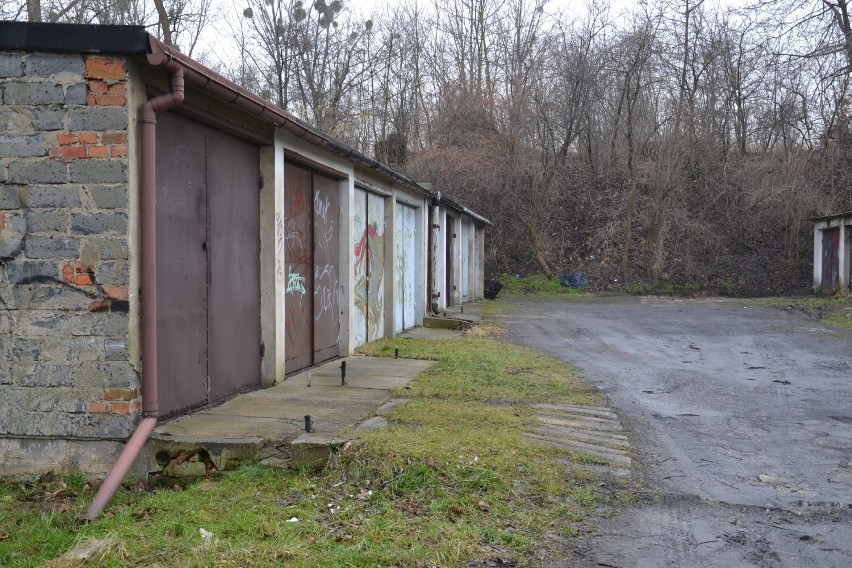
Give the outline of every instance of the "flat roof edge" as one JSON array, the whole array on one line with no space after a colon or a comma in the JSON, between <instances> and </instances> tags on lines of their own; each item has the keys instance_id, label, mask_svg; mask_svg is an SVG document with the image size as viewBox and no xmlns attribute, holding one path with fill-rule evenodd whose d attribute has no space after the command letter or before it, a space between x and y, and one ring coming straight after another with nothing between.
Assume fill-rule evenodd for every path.
<instances>
[{"instance_id":1,"label":"flat roof edge","mask_svg":"<svg viewBox=\"0 0 852 568\"><path fill-rule=\"evenodd\" d=\"M849 212L840 213L829 215L813 217L809 218L812 222L827 221L844 218L852 218L852 211L847 211Z\"/></svg>"},{"instance_id":2,"label":"flat roof edge","mask_svg":"<svg viewBox=\"0 0 852 568\"><path fill-rule=\"evenodd\" d=\"M0 21L0 49L19 51L41 51L61 53L105 53L122 55L145 54L148 49L148 35L144 26L75 24L8 21Z\"/></svg>"}]
</instances>

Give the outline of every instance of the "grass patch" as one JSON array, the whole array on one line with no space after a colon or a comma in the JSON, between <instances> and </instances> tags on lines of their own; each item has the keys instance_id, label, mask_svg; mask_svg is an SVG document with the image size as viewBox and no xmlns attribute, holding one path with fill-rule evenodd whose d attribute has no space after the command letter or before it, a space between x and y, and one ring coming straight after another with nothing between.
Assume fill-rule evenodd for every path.
<instances>
[{"instance_id":1,"label":"grass patch","mask_svg":"<svg viewBox=\"0 0 852 568\"><path fill-rule=\"evenodd\" d=\"M694 297L700 295L706 291L705 287L697 284L660 284L662 283L648 284L641 281L624 287L623 291L628 294L633 295L655 295L679 297Z\"/></svg>"},{"instance_id":2,"label":"grass patch","mask_svg":"<svg viewBox=\"0 0 852 568\"><path fill-rule=\"evenodd\" d=\"M815 319L819 320L824 324L838 329L852 330L852 297L814 295L814 296L797 297L765 298L751 300L754 304L786 309L792 309L803 312Z\"/></svg>"},{"instance_id":3,"label":"grass patch","mask_svg":"<svg viewBox=\"0 0 852 568\"><path fill-rule=\"evenodd\" d=\"M476 323L468 328L465 332L465 337L472 339L479 339L498 336L505 332L507 325L500 322L490 322L488 323Z\"/></svg>"},{"instance_id":4,"label":"grass patch","mask_svg":"<svg viewBox=\"0 0 852 568\"><path fill-rule=\"evenodd\" d=\"M594 390L582 384L572 368L563 362L534 350L487 339L467 339L462 346L455 340L414 341L409 339L388 339L368 344L360 350L367 355L391 358L397 348L401 357L436 360L437 364L425 372L405 390L406 396L412 395L445 399L488 401L494 399L591 405L600 404L602 399Z\"/></svg>"},{"instance_id":5,"label":"grass patch","mask_svg":"<svg viewBox=\"0 0 852 568\"><path fill-rule=\"evenodd\" d=\"M553 297L561 297L576 298L586 295L586 287L578 288L571 288L563 286L557 278L549 279L544 274L539 274L521 277L504 273L500 275L499 280L502 286L500 293L501 297L517 295L531 295L548 298Z\"/></svg>"},{"instance_id":6,"label":"grass patch","mask_svg":"<svg viewBox=\"0 0 852 568\"><path fill-rule=\"evenodd\" d=\"M845 313L841 313L835 314L822 320L826 324L836 328L852 330L852 311L848 311Z\"/></svg>"},{"instance_id":7,"label":"grass patch","mask_svg":"<svg viewBox=\"0 0 852 568\"><path fill-rule=\"evenodd\" d=\"M250 465L177 490L127 486L118 492L103 517L87 525L74 521L94 496L94 489L79 476L42 478L26 481L0 480L0 566L38 566L83 543L103 539L111 545L87 562L86 566L277 566L463 566L469 560L496 556L523 564L547 532L573 536L578 522L608 498L556 460L566 453L525 440L523 433L534 421L529 403L548 401L582 405L602 403L599 395L583 385L570 366L531 350L486 339L467 339L459 341L387 340L365 346L364 353L391 356L398 347L402 356L437 360L437 364L400 392L411 400L389 412L392 427L362 434L367 444L356 452L339 454L322 472L290 471Z\"/></svg>"},{"instance_id":8,"label":"grass patch","mask_svg":"<svg viewBox=\"0 0 852 568\"><path fill-rule=\"evenodd\" d=\"M835 309L852 308L852 297L833 296L813 295L814 296L791 297L761 298L752 300L756 304L780 307L792 307L812 309L826 309L831 310Z\"/></svg>"}]
</instances>

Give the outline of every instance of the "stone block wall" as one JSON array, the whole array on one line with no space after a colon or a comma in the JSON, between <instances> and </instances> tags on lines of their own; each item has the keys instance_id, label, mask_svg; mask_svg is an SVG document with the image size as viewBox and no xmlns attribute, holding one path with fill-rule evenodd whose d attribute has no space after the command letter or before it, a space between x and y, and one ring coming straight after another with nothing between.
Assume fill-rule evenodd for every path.
<instances>
[{"instance_id":1,"label":"stone block wall","mask_svg":"<svg viewBox=\"0 0 852 568\"><path fill-rule=\"evenodd\" d=\"M128 195L128 139L127 62L121 58L67 54L0 52L0 323L0 452L14 440L47 438L98 439L123 439L130 434L137 423L141 406L139 378L128 357L128 286L129 282Z\"/></svg>"}]
</instances>

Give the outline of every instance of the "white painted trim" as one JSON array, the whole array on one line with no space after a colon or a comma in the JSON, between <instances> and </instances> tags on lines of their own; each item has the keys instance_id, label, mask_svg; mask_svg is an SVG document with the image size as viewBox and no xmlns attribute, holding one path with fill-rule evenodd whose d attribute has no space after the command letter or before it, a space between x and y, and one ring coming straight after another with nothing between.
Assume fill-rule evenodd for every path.
<instances>
[{"instance_id":1,"label":"white painted trim","mask_svg":"<svg viewBox=\"0 0 852 568\"><path fill-rule=\"evenodd\" d=\"M355 178L354 186L356 189L360 189L370 193L374 193L383 197L388 197L394 193L390 190L378 187L371 183L359 178Z\"/></svg>"},{"instance_id":2,"label":"white painted trim","mask_svg":"<svg viewBox=\"0 0 852 568\"><path fill-rule=\"evenodd\" d=\"M267 357L271 356L274 363L274 379L276 383L285 380L286 356L285 352L286 338L286 321L285 300L286 296L285 251L286 234L285 219L285 172L284 159L285 137L281 129L276 129L273 148L274 179L267 182L274 194L272 199L274 214L274 275L274 299L270 308L274 316L275 333L273 343L266 345ZM262 302L262 310L268 309Z\"/></svg>"},{"instance_id":3,"label":"white painted trim","mask_svg":"<svg viewBox=\"0 0 852 568\"><path fill-rule=\"evenodd\" d=\"M340 292L339 303L340 314L339 344L340 355L347 356L355 352L355 334L351 332L355 325L355 309L354 305L355 291L354 266L353 261L354 223L352 217L355 199L355 178L351 171L348 177L340 181L339 206L339 271L338 275Z\"/></svg>"}]
</instances>

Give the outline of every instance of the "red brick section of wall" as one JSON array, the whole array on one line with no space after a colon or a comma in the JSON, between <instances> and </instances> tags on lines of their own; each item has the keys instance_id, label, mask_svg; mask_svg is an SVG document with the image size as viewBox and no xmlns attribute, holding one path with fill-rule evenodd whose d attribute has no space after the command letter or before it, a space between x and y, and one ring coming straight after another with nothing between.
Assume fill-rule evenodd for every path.
<instances>
[{"instance_id":1,"label":"red brick section of wall","mask_svg":"<svg viewBox=\"0 0 852 568\"><path fill-rule=\"evenodd\" d=\"M57 134L57 145L49 149L49 157L68 159L126 157L128 152L126 131L84 131L80 132L62 132ZM122 106L127 104L126 91L127 87L126 83L127 79L124 60L99 56L86 57L84 77L88 85L87 107Z\"/></svg>"},{"instance_id":2,"label":"red brick section of wall","mask_svg":"<svg viewBox=\"0 0 852 568\"><path fill-rule=\"evenodd\" d=\"M118 312L126 312L129 295L127 287L97 286L94 276L95 269L78 261L73 266L69 264L64 265L62 270L64 283L80 286L93 286L97 288L92 295L101 297L103 299L92 301L89 305L89 312L108 312L114 310Z\"/></svg>"},{"instance_id":3,"label":"red brick section of wall","mask_svg":"<svg viewBox=\"0 0 852 568\"><path fill-rule=\"evenodd\" d=\"M138 389L118 388L109 388L103 390L103 397L101 400L93 401L89 404L89 412L94 413L129 414L141 411L141 399Z\"/></svg>"},{"instance_id":4,"label":"red brick section of wall","mask_svg":"<svg viewBox=\"0 0 852 568\"><path fill-rule=\"evenodd\" d=\"M93 131L61 132L56 135L57 146L49 149L49 156L62 159L108 158L128 157L127 131ZM88 86L87 107L123 106L127 105L126 90L127 77L124 60L116 58L100 56L90 56L85 59L84 77ZM80 262L76 262L75 266L65 265L63 269L63 278L66 283L81 286L97 286L96 293L101 299L90 302L88 309L92 312L127 311L128 292L126 288L101 288L96 284L94 267L84 265Z\"/></svg>"}]
</instances>

